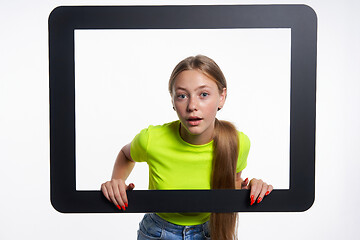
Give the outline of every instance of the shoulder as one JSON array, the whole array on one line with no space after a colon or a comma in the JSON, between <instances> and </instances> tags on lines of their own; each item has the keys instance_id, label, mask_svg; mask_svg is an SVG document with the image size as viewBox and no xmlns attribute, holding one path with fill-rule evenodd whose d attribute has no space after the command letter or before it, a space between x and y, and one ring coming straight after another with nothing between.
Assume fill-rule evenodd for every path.
<instances>
[{"instance_id":1,"label":"shoulder","mask_svg":"<svg viewBox=\"0 0 360 240\"><path fill-rule=\"evenodd\" d=\"M179 121L174 121L172 122L167 123L160 125L151 125L144 129L138 134L142 136L142 137L146 137L148 139L152 139L156 138L159 140L158 138L162 138L165 136L172 136L176 134L179 128Z\"/></svg>"},{"instance_id":2,"label":"shoulder","mask_svg":"<svg viewBox=\"0 0 360 240\"><path fill-rule=\"evenodd\" d=\"M239 139L242 140L240 139L250 141L249 137L243 132L241 131L237 131L238 133Z\"/></svg>"},{"instance_id":3,"label":"shoulder","mask_svg":"<svg viewBox=\"0 0 360 240\"><path fill-rule=\"evenodd\" d=\"M173 121L175 122L166 123L162 125L151 125L146 128L142 129L134 138L131 143L131 147L130 151L131 153L131 157L136 161L146 161L147 157L147 152L155 146L161 146L163 143L172 139L176 132L175 130L178 125L177 121Z\"/></svg>"},{"instance_id":4,"label":"shoulder","mask_svg":"<svg viewBox=\"0 0 360 240\"><path fill-rule=\"evenodd\" d=\"M244 133L240 131L238 131L239 143L240 147L243 149L249 149L250 147L250 140L248 136Z\"/></svg>"}]
</instances>

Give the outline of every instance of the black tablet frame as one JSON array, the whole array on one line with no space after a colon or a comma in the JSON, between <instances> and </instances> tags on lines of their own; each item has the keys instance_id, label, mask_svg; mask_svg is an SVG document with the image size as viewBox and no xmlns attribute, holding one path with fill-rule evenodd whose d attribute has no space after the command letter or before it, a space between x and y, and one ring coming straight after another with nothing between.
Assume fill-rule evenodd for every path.
<instances>
[{"instance_id":1,"label":"black tablet frame","mask_svg":"<svg viewBox=\"0 0 360 240\"><path fill-rule=\"evenodd\" d=\"M51 203L56 210L66 213L94 213L117 212L129 213L142 212L295 212L308 210L312 205L315 197L315 127L316 105L316 67L317 45L317 16L313 9L305 5L202 5L190 6L63 6L55 8L49 16L49 59L50 115L50 151L51 183ZM250 206L249 190L135 190L128 192L129 206L125 211L120 211L105 199L100 191L76 191L75 146L76 142L75 129L75 87L74 30L79 29L231 29L233 28L291 28L291 62L290 139L290 182L288 190L275 190L260 203Z\"/></svg>"}]
</instances>

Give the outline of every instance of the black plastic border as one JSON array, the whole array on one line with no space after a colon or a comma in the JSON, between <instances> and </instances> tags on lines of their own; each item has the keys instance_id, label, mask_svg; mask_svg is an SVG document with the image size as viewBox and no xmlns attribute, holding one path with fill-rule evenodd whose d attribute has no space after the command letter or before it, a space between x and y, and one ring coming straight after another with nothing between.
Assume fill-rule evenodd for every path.
<instances>
[{"instance_id":1,"label":"black plastic border","mask_svg":"<svg viewBox=\"0 0 360 240\"><path fill-rule=\"evenodd\" d=\"M305 5L198 5L196 6L67 6L54 8L49 17L49 65L50 87L50 155L51 177L51 203L57 211L71 213L91 213L120 212L117 208L106 200L100 191L76 191L75 174L75 86L74 63L74 29L210 29L233 28L291 28L291 92L290 127L290 190L275 190L259 204L249 205L249 190L136 190L128 192L129 206L124 213L145 212L292 212L304 211L310 208L314 201L315 187L315 125L316 103L316 67L317 45L317 17L313 9Z\"/></svg>"}]
</instances>

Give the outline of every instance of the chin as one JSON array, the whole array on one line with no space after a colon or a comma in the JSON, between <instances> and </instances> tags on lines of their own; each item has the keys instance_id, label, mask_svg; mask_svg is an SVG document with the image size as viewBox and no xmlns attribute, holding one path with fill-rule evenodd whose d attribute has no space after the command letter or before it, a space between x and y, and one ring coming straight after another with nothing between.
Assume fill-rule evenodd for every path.
<instances>
[{"instance_id":1,"label":"chin","mask_svg":"<svg viewBox=\"0 0 360 240\"><path fill-rule=\"evenodd\" d=\"M200 129L199 128L201 127L195 126L195 127L193 126L189 128L187 128L187 132L192 135L200 135L200 134L204 132Z\"/></svg>"}]
</instances>

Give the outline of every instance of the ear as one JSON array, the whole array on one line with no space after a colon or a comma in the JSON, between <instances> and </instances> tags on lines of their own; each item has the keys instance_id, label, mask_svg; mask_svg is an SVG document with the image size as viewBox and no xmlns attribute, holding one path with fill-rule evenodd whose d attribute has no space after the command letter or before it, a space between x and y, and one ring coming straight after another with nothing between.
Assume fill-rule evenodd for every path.
<instances>
[{"instance_id":1,"label":"ear","mask_svg":"<svg viewBox=\"0 0 360 240\"><path fill-rule=\"evenodd\" d=\"M171 94L171 101L173 108L174 111L176 111L173 97Z\"/></svg>"},{"instance_id":2,"label":"ear","mask_svg":"<svg viewBox=\"0 0 360 240\"><path fill-rule=\"evenodd\" d=\"M220 95L220 99L219 106L217 107L222 108L224 106L226 98L227 93L227 89L225 88L223 88L223 90L221 94Z\"/></svg>"}]
</instances>

